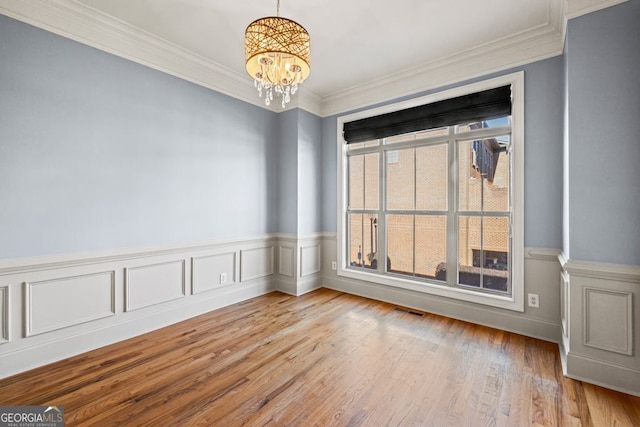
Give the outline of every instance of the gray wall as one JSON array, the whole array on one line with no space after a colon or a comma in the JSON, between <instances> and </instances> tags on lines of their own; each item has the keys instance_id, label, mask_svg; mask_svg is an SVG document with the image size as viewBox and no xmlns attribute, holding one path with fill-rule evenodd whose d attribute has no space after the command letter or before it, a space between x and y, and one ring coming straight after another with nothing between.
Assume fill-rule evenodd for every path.
<instances>
[{"instance_id":1,"label":"gray wall","mask_svg":"<svg viewBox=\"0 0 640 427\"><path fill-rule=\"evenodd\" d=\"M321 212L322 192L321 119L317 116L299 109L295 109L278 114L278 190L278 231L286 234L306 235L322 231L322 216Z\"/></svg>"},{"instance_id":2,"label":"gray wall","mask_svg":"<svg viewBox=\"0 0 640 427\"><path fill-rule=\"evenodd\" d=\"M563 104L564 108L563 113L563 243L562 250L566 258L570 259L570 253L569 236L570 232L569 213L569 124L568 126L569 116L568 89L568 71L567 62L568 50L567 37L565 37L564 51L562 56L563 76L564 81L563 96Z\"/></svg>"},{"instance_id":3,"label":"gray wall","mask_svg":"<svg viewBox=\"0 0 640 427\"><path fill-rule=\"evenodd\" d=\"M277 189L278 184L277 119L276 114L13 20L0 15L0 258L9 258L233 238L279 231Z\"/></svg>"},{"instance_id":4,"label":"gray wall","mask_svg":"<svg viewBox=\"0 0 640 427\"><path fill-rule=\"evenodd\" d=\"M322 227L323 231L336 233L337 229L337 144L336 140L337 136L337 116L330 116L322 119L321 130L322 128L322 163L323 173L322 177L323 181L322 208Z\"/></svg>"},{"instance_id":5,"label":"gray wall","mask_svg":"<svg viewBox=\"0 0 640 427\"><path fill-rule=\"evenodd\" d=\"M640 86L638 82L640 68L640 1L631 1L571 20L568 24L567 55L568 102L569 196L568 216L570 227L568 241L571 259L634 265L640 265Z\"/></svg>"},{"instance_id":6,"label":"gray wall","mask_svg":"<svg viewBox=\"0 0 640 427\"><path fill-rule=\"evenodd\" d=\"M300 234L336 230L336 116L321 119L300 109L276 114L7 18L0 15L0 236L0 258L7 258L231 238L273 232ZM461 83L460 85L519 70L525 70L525 246L563 248L572 258L640 265L640 223L640 142L639 52L637 46L640 2L632 1L569 21L566 55ZM569 151L563 228L563 139ZM410 96L417 97L452 87L452 85Z\"/></svg>"},{"instance_id":7,"label":"gray wall","mask_svg":"<svg viewBox=\"0 0 640 427\"><path fill-rule=\"evenodd\" d=\"M563 100L564 83L562 71L562 56L552 58L524 66L525 78L525 247L562 248L562 205L563 189L562 185L563 155Z\"/></svg>"},{"instance_id":8,"label":"gray wall","mask_svg":"<svg viewBox=\"0 0 640 427\"><path fill-rule=\"evenodd\" d=\"M277 191L279 200L278 217L278 231L285 233L294 234L298 233L298 222L297 217L298 195L297 185L298 175L298 112L295 110L290 110L277 115L278 131L278 158L279 156L278 187Z\"/></svg>"},{"instance_id":9,"label":"gray wall","mask_svg":"<svg viewBox=\"0 0 640 427\"><path fill-rule=\"evenodd\" d=\"M457 85L451 85L395 100L389 103L417 97L501 75L523 70L525 74L525 247L562 248L562 173L563 133L563 59L559 56L521 67L463 82ZM323 118L323 167L326 172L324 176L323 223L326 232L336 232L336 174L337 148L336 144L337 132L336 124L337 116Z\"/></svg>"},{"instance_id":10,"label":"gray wall","mask_svg":"<svg viewBox=\"0 0 640 427\"><path fill-rule=\"evenodd\" d=\"M298 232L302 236L322 231L322 209L323 177L322 138L321 118L303 110L298 110L298 116Z\"/></svg>"}]
</instances>

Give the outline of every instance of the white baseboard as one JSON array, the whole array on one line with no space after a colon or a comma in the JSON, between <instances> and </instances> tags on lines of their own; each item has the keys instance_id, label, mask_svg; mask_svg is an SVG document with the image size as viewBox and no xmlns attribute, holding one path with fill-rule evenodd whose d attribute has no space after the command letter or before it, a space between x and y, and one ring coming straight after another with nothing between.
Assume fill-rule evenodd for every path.
<instances>
[{"instance_id":1,"label":"white baseboard","mask_svg":"<svg viewBox=\"0 0 640 427\"><path fill-rule=\"evenodd\" d=\"M628 394L640 397L640 371L577 355L570 352L564 358L563 371L564 375L570 378L582 381Z\"/></svg>"},{"instance_id":2,"label":"white baseboard","mask_svg":"<svg viewBox=\"0 0 640 427\"><path fill-rule=\"evenodd\" d=\"M313 291L319 289L323 287L323 278L319 275L317 276L303 279L302 281L298 282L298 292L297 296L299 296Z\"/></svg>"}]
</instances>

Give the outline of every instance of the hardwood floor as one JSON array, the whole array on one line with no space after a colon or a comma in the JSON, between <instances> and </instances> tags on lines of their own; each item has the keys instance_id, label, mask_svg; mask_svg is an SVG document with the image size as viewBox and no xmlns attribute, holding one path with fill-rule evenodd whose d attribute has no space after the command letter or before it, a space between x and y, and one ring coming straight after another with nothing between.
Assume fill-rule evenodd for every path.
<instances>
[{"instance_id":1,"label":"hardwood floor","mask_svg":"<svg viewBox=\"0 0 640 427\"><path fill-rule=\"evenodd\" d=\"M179 425L225 426L245 425L444 426L525 426L640 426L640 399L562 377L557 345L510 333L434 315L401 310L397 306L324 289L297 298L275 292L153 332L0 381L0 405L64 405L66 425L152 425L156 426Z\"/></svg>"}]
</instances>

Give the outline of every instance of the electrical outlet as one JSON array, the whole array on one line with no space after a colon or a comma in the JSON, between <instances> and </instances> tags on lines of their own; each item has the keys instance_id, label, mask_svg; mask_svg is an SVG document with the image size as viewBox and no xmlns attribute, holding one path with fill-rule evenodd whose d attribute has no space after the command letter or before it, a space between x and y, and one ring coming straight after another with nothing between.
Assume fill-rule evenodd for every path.
<instances>
[{"instance_id":1,"label":"electrical outlet","mask_svg":"<svg viewBox=\"0 0 640 427\"><path fill-rule=\"evenodd\" d=\"M227 274L225 273L221 273L220 276L220 284L226 284L227 280Z\"/></svg>"},{"instance_id":2,"label":"electrical outlet","mask_svg":"<svg viewBox=\"0 0 640 427\"><path fill-rule=\"evenodd\" d=\"M539 308L539 295L537 294L530 294L532 293L528 294L528 306L531 307Z\"/></svg>"},{"instance_id":3,"label":"electrical outlet","mask_svg":"<svg viewBox=\"0 0 640 427\"><path fill-rule=\"evenodd\" d=\"M335 270L333 271L337 270L337 263L336 261L332 261L331 266L332 270Z\"/></svg>"}]
</instances>

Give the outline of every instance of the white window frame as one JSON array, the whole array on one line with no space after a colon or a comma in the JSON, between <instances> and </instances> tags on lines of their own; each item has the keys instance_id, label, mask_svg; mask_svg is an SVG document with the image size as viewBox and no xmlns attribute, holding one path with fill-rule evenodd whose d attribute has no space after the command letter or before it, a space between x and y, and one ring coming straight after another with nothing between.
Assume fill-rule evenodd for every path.
<instances>
[{"instance_id":1,"label":"white window frame","mask_svg":"<svg viewBox=\"0 0 640 427\"><path fill-rule=\"evenodd\" d=\"M510 74L454 88L429 95L339 117L337 121L337 217L337 272L338 276L409 290L521 312L524 312L524 71ZM511 140L511 152L513 169L511 179L512 214L511 295L502 295L431 283L371 272L364 270L348 268L347 252L348 172L347 144L343 137L343 127L344 123L401 110L440 101L503 86L511 84L512 92Z\"/></svg>"}]
</instances>

